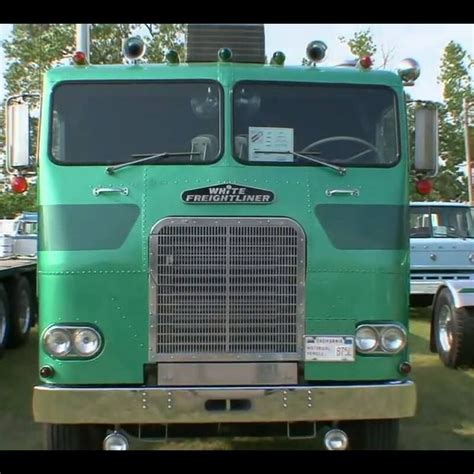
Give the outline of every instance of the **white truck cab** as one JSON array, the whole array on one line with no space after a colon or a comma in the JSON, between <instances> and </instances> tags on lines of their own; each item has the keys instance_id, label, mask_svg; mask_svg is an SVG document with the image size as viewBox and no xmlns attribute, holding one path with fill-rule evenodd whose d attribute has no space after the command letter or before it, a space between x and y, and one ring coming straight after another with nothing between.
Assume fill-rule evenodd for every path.
<instances>
[{"instance_id":1,"label":"white truck cab","mask_svg":"<svg viewBox=\"0 0 474 474\"><path fill-rule=\"evenodd\" d=\"M410 233L411 282L410 299L411 307L432 306L432 317L430 347L433 352L437 352L445 365L453 368L474 366L474 220L473 209L469 204L461 203L431 202L412 202L410 206L410 217L409 221Z\"/></svg>"},{"instance_id":2,"label":"white truck cab","mask_svg":"<svg viewBox=\"0 0 474 474\"><path fill-rule=\"evenodd\" d=\"M35 212L24 212L14 219L0 219L0 257L5 257L9 258L16 257L27 257L36 258L37 252L38 230L38 214Z\"/></svg>"}]
</instances>

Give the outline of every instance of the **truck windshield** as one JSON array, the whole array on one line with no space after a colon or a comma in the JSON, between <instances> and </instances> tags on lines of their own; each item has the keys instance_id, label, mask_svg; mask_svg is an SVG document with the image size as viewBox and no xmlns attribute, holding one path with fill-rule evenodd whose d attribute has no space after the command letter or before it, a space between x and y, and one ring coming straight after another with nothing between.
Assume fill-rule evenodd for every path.
<instances>
[{"instance_id":1,"label":"truck windshield","mask_svg":"<svg viewBox=\"0 0 474 474\"><path fill-rule=\"evenodd\" d=\"M159 150L165 151L170 155L164 159L146 163L156 165L183 163L199 164L216 161L221 153L221 120L222 112L221 87L215 81L149 81L131 82L127 81L65 82L54 88L50 152L53 160L61 164L82 165L91 165L95 164L112 165L130 161L131 154L154 154ZM172 153L180 153L177 157Z\"/></svg>"},{"instance_id":2,"label":"truck windshield","mask_svg":"<svg viewBox=\"0 0 474 474\"><path fill-rule=\"evenodd\" d=\"M466 206L412 206L410 210L410 238L474 238L474 225L471 207Z\"/></svg>"},{"instance_id":3,"label":"truck windshield","mask_svg":"<svg viewBox=\"0 0 474 474\"><path fill-rule=\"evenodd\" d=\"M233 96L233 131L234 157L242 162L255 164L276 163L292 165L321 166L296 156L290 152L312 153L325 162L346 167L383 167L395 165L399 160L398 145L396 96L391 88L380 86L340 85L241 81L235 85ZM275 154L258 152L267 149L280 152Z\"/></svg>"}]
</instances>

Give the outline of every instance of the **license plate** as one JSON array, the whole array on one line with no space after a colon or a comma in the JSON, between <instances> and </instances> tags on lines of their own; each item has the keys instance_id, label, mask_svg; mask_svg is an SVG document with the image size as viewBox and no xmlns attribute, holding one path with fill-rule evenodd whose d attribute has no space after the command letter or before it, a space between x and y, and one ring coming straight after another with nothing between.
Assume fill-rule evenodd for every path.
<instances>
[{"instance_id":1,"label":"license plate","mask_svg":"<svg viewBox=\"0 0 474 474\"><path fill-rule=\"evenodd\" d=\"M350 336L306 336L305 341L305 361L339 361L341 362L354 361L354 337Z\"/></svg>"}]
</instances>

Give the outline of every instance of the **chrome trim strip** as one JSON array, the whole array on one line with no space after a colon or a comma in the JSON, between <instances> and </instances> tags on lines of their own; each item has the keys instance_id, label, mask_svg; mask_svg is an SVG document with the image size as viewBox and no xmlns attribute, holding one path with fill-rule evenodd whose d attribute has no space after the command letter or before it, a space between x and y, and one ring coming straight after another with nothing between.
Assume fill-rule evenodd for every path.
<instances>
[{"instance_id":1,"label":"chrome trim strip","mask_svg":"<svg viewBox=\"0 0 474 474\"><path fill-rule=\"evenodd\" d=\"M43 386L35 386L33 397L33 414L36 422L73 424L82 423L126 424L165 423L267 422L373 419L403 418L414 416L416 409L416 387L412 381L400 383L389 383L373 385L247 387L183 387L85 388L71 388ZM210 400L226 400L226 408L221 411L207 410L206 403ZM230 410L231 400L249 400L249 409Z\"/></svg>"}]
</instances>

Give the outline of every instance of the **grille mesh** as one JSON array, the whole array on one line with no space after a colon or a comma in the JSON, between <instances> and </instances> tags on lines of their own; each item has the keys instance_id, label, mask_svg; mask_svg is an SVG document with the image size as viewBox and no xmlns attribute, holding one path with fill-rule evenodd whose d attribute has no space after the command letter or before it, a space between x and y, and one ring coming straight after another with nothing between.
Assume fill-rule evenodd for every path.
<instances>
[{"instance_id":1,"label":"grille mesh","mask_svg":"<svg viewBox=\"0 0 474 474\"><path fill-rule=\"evenodd\" d=\"M155 281L153 297L156 327L153 340L157 355L178 355L193 354L195 360L205 360L205 355L241 355L284 354L290 358L297 353L297 308L299 301L298 280L303 248L301 230L292 221L285 219L203 219L175 219L162 221L155 231L151 241L155 255L151 270Z\"/></svg>"}]
</instances>

